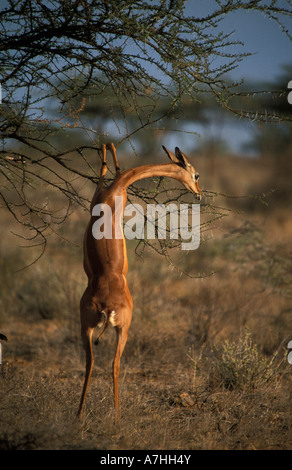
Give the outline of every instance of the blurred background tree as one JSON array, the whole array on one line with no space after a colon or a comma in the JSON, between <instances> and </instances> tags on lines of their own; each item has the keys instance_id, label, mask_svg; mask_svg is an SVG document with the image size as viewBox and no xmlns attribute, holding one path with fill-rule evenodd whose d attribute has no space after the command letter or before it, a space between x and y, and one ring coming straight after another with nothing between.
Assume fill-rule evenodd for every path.
<instances>
[{"instance_id":1,"label":"blurred background tree","mask_svg":"<svg viewBox=\"0 0 292 470\"><path fill-rule=\"evenodd\" d=\"M262 13L278 24L290 39L290 34L283 21L292 14L291 1L272 1L218 0L212 3L208 13L200 14L200 8L191 16L185 13L186 0L139 1L135 0L49 0L5 0L1 5L0 81L2 86L2 102L0 108L0 161L1 183L0 197L3 205L24 229L23 237L45 245L47 232L65 221L76 204L88 209L88 200L81 190L86 181L97 182L96 156L101 143L112 140L119 149L132 150L142 156L156 151L162 140L176 132L195 134L194 123L199 122L209 127L214 115L218 121L231 115L263 122L290 121L292 116L279 106L263 101L258 108L254 97L267 96L228 80L228 76L249 53L235 51L234 46L239 44L221 25L223 19L236 10L251 10ZM55 205L39 192L50 187L59 197ZM213 143L208 141L210 153L219 148L217 136ZM280 96L283 90L271 87L269 96ZM225 142L219 140L220 147L224 149Z\"/></svg>"},{"instance_id":2,"label":"blurred background tree","mask_svg":"<svg viewBox=\"0 0 292 470\"><path fill-rule=\"evenodd\" d=\"M274 122L256 122L254 129L251 133L249 142L244 146L244 150L253 151L263 160L263 165L269 165L270 169L270 180L266 181L260 191L275 190L271 204L276 205L280 203L291 204L292 200L292 188L291 184L292 166L292 125L291 121L292 113L292 108L287 99L289 91L287 87L292 75L292 66L286 65L280 72L277 78L273 82L265 84L265 89L270 90L270 93L260 93L255 97L254 108L264 110L285 117ZM274 91L276 93L277 99L275 99Z\"/></svg>"}]
</instances>

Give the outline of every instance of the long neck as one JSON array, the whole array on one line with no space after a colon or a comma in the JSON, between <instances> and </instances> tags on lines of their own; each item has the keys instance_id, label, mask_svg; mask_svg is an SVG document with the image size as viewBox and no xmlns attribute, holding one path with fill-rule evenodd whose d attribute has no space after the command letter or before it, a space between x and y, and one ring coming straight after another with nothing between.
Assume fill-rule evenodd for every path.
<instances>
[{"instance_id":1,"label":"long neck","mask_svg":"<svg viewBox=\"0 0 292 470\"><path fill-rule=\"evenodd\" d=\"M167 164L145 165L127 170L120 174L118 178L112 184L111 188L118 192L125 190L129 186L135 182L142 179L151 177L160 176L170 177L175 179L183 183L185 179L185 173L183 169L178 165L173 163Z\"/></svg>"}]
</instances>

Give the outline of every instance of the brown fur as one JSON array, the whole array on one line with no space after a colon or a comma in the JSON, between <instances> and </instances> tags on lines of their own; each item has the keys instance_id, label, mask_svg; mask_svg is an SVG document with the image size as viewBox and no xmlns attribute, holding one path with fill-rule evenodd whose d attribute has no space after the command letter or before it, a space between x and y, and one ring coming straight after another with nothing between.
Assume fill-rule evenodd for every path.
<instances>
[{"instance_id":1,"label":"brown fur","mask_svg":"<svg viewBox=\"0 0 292 470\"><path fill-rule=\"evenodd\" d=\"M112 238L95 239L92 234L92 227L97 217L92 216L86 229L84 240L84 269L88 278L88 285L81 299L80 306L81 334L86 354L86 368L84 384L79 407L78 415L82 414L87 389L93 366L92 337L94 329L103 322L102 334L110 322L116 330L117 339L116 350L113 365L113 380L116 418L118 418L119 401L118 396L118 384L121 356L126 344L132 316L133 303L126 279L128 265L125 238L115 238L115 226L122 223L119 217L115 212L115 196L123 196L123 211L127 200L127 187L139 179L155 176L169 176L182 182L186 187L200 198L202 193L194 176L196 171L177 147L175 156L165 148L164 149L173 163L156 165L147 165L127 170L121 173L118 164L113 143L101 146L103 159L99 183L94 194L91 205L91 212L95 205L105 203L109 205L112 211ZM116 177L113 183L107 188L103 187L104 177L107 171L106 162L106 146L110 151L114 161L116 172Z\"/></svg>"}]
</instances>

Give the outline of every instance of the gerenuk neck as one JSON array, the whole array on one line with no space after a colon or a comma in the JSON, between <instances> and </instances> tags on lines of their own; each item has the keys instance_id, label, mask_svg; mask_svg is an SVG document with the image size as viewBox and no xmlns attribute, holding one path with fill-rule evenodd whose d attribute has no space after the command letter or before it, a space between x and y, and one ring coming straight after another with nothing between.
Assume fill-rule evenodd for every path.
<instances>
[{"instance_id":1,"label":"gerenuk neck","mask_svg":"<svg viewBox=\"0 0 292 470\"><path fill-rule=\"evenodd\" d=\"M127 189L127 187L139 180L146 178L159 176L170 177L179 181L183 183L185 179L185 172L183 168L173 163L167 164L145 165L127 170L121 173L112 184L111 187L117 194L122 192Z\"/></svg>"}]
</instances>

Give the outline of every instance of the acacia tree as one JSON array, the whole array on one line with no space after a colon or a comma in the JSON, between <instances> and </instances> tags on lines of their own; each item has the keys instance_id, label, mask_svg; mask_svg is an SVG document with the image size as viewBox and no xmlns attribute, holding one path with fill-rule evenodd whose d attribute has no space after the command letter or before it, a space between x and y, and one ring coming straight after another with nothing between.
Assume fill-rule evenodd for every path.
<instances>
[{"instance_id":1,"label":"acacia tree","mask_svg":"<svg viewBox=\"0 0 292 470\"><path fill-rule=\"evenodd\" d=\"M0 11L0 80L2 87L2 102L0 106L0 133L1 137L0 160L1 186L0 195L2 203L26 231L23 236L44 245L49 229L64 222L74 204L88 206L88 202L80 190L80 181L97 181L96 165L92 163L92 155L97 153L103 137L99 128L93 129L83 116L93 97L99 101L95 111L101 122L111 123L116 129L116 146L129 141L143 129L162 126L166 118L182 118L184 96L196 102L206 93L228 110L244 117L269 120L282 118L277 112L269 113L235 107L233 99L247 95L238 84L228 82L226 76L248 53L234 53L232 47L237 43L232 40L230 31L224 31L220 24L226 15L238 10L251 10L262 13L277 23L284 33L290 36L284 25L286 17L292 14L291 1L263 0L216 0L208 13L203 15L195 4L193 16L185 14L186 0L58 0L6 0ZM36 198L32 189L48 187L62 196L67 205L62 211L41 197ZM65 144L61 137L67 134ZM144 196L138 189L135 194Z\"/></svg>"}]
</instances>

